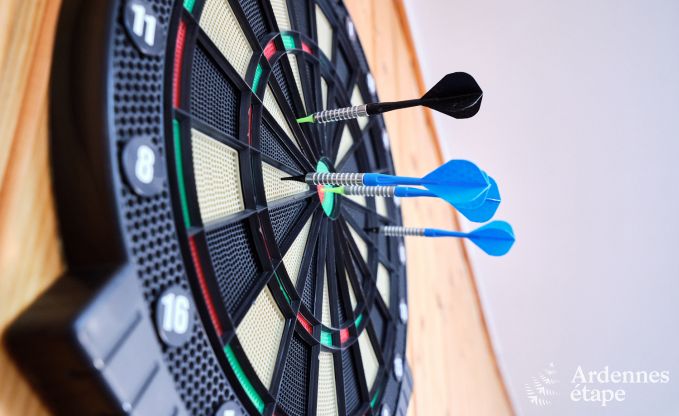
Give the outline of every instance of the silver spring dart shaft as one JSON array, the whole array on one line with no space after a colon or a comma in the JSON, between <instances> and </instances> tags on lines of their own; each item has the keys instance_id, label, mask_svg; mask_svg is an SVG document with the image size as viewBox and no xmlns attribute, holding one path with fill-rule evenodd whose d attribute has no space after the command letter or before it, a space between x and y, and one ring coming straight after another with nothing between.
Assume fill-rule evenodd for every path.
<instances>
[{"instance_id":1,"label":"silver spring dart shaft","mask_svg":"<svg viewBox=\"0 0 679 416\"><path fill-rule=\"evenodd\" d=\"M334 122L353 119L361 117L368 117L367 106L368 105L364 104L363 105L326 110L320 112L314 113L313 117L315 123L325 123Z\"/></svg>"},{"instance_id":2,"label":"silver spring dart shaft","mask_svg":"<svg viewBox=\"0 0 679 416\"><path fill-rule=\"evenodd\" d=\"M333 173L317 172L307 174L305 178L306 183L310 185L323 185L346 186L358 186L363 185L363 181L364 173Z\"/></svg>"},{"instance_id":3,"label":"silver spring dart shaft","mask_svg":"<svg viewBox=\"0 0 679 416\"><path fill-rule=\"evenodd\" d=\"M424 236L425 230L424 228L420 228L397 226L383 226L378 229L380 233L386 236L395 237L418 236Z\"/></svg>"},{"instance_id":4,"label":"silver spring dart shaft","mask_svg":"<svg viewBox=\"0 0 679 416\"><path fill-rule=\"evenodd\" d=\"M372 197L388 197L390 198L395 196L396 186L373 186L369 187L363 186L344 186L344 195L348 195Z\"/></svg>"}]
</instances>

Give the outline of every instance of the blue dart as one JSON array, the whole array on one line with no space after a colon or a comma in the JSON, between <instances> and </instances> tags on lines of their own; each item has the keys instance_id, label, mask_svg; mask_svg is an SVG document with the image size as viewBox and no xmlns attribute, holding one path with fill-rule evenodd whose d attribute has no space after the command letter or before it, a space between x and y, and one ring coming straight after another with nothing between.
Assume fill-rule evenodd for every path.
<instances>
[{"instance_id":1,"label":"blue dart","mask_svg":"<svg viewBox=\"0 0 679 416\"><path fill-rule=\"evenodd\" d=\"M304 175L282 178L284 180L293 180L303 182L313 186L320 185L347 186L394 186L401 185L422 186L437 196L453 204L464 204L466 208L474 208L482 206L490 189L490 182L486 174L473 163L465 160L450 160L422 178L418 178L372 173L311 173Z\"/></svg>"},{"instance_id":2,"label":"blue dart","mask_svg":"<svg viewBox=\"0 0 679 416\"><path fill-rule=\"evenodd\" d=\"M414 197L440 197L431 191L420 188L401 186L342 186L333 188L322 188L322 192L350 196L383 197L401 197L405 198ZM485 222L491 219L500 205L501 199L497 184L494 179L489 177L490 184L490 188L484 202L481 206L474 208L470 208L465 204L456 204L442 197L440 198L450 203L466 218L473 222Z\"/></svg>"},{"instance_id":3,"label":"blue dart","mask_svg":"<svg viewBox=\"0 0 679 416\"><path fill-rule=\"evenodd\" d=\"M409 236L436 237L447 237L466 238L471 241L486 253L492 256L501 256L507 253L511 248L515 241L515 236L510 224L504 221L493 221L469 233L431 228L417 228L397 226L384 226L377 228L369 229L368 231L381 233L386 236L402 237Z\"/></svg>"}]
</instances>

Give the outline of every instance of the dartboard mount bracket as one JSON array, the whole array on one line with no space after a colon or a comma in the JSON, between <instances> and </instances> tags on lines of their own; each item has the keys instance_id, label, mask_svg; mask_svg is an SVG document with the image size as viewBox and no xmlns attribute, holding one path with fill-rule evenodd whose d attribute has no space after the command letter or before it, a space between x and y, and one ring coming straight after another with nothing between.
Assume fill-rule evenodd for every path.
<instances>
[{"instance_id":1,"label":"dartboard mount bracket","mask_svg":"<svg viewBox=\"0 0 679 416\"><path fill-rule=\"evenodd\" d=\"M108 0L104 2L64 0L54 49L50 93L50 145L53 184L67 272L14 322L5 338L12 356L49 407L57 414L225 414L312 414L321 409L354 414L404 414L413 384L404 358L406 321L397 319L406 300L405 263L402 240L367 236L363 227L401 222L399 207L390 202L341 201L324 216L317 191L311 190L291 194L269 177L313 170L321 160L334 170L355 168L394 172L383 120L379 117L363 125L353 121L339 127L301 126L291 122L307 108L347 104L356 97L376 100L372 78L344 4L323 0L276 0L289 11L290 22L277 21L281 16L270 0L224 0L253 53L238 73L237 61L207 29L205 4L215 0ZM204 188L212 178L204 167L215 153L234 172L240 207L224 201L215 209ZM280 328L280 337L270 364L253 355L252 335L244 332L269 305L281 322L261 320L262 327ZM331 41L324 46L320 26L313 13L326 19ZM303 382L293 383L296 367L301 367Z\"/></svg>"}]
</instances>

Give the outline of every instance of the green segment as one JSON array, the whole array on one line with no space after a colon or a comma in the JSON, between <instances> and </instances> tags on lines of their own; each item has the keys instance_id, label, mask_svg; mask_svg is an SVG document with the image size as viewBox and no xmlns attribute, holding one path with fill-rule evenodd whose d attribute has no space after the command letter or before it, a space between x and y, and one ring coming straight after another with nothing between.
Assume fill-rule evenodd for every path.
<instances>
[{"instance_id":1,"label":"green segment","mask_svg":"<svg viewBox=\"0 0 679 416\"><path fill-rule=\"evenodd\" d=\"M260 414L263 413L265 406L264 402L255 389L245 374L229 344L224 349L227 359L235 374L239 382L244 389L247 395L259 412Z\"/></svg>"},{"instance_id":2,"label":"green segment","mask_svg":"<svg viewBox=\"0 0 679 416\"><path fill-rule=\"evenodd\" d=\"M195 5L195 0L184 0L184 4L183 2L184 7L187 11L192 12Z\"/></svg>"},{"instance_id":3,"label":"green segment","mask_svg":"<svg viewBox=\"0 0 679 416\"><path fill-rule=\"evenodd\" d=\"M293 36L289 34L284 34L281 36L285 48L288 50L292 49L296 49L296 45Z\"/></svg>"},{"instance_id":4,"label":"green segment","mask_svg":"<svg viewBox=\"0 0 679 416\"><path fill-rule=\"evenodd\" d=\"M186 229L191 227L186 191L184 180L184 173L181 150L181 139L180 126L178 120L173 120L173 136L174 142L175 162L177 173L178 185L180 198L183 217Z\"/></svg>"},{"instance_id":5,"label":"green segment","mask_svg":"<svg viewBox=\"0 0 679 416\"><path fill-rule=\"evenodd\" d=\"M291 301L291 300L280 279L277 274L275 274L279 287L281 290L286 300L290 305Z\"/></svg>"},{"instance_id":6,"label":"green segment","mask_svg":"<svg viewBox=\"0 0 679 416\"><path fill-rule=\"evenodd\" d=\"M298 124L307 123L314 123L315 119L313 114L300 118L297 119Z\"/></svg>"},{"instance_id":7,"label":"green segment","mask_svg":"<svg viewBox=\"0 0 679 416\"><path fill-rule=\"evenodd\" d=\"M371 408L374 408L377 403L377 400L379 396L380 391L378 389L372 399L370 404Z\"/></svg>"},{"instance_id":8,"label":"green segment","mask_svg":"<svg viewBox=\"0 0 679 416\"><path fill-rule=\"evenodd\" d=\"M330 346L330 347L333 346L332 338L332 334L330 332L322 331L321 334L321 342L323 345Z\"/></svg>"},{"instance_id":9,"label":"green segment","mask_svg":"<svg viewBox=\"0 0 679 416\"><path fill-rule=\"evenodd\" d=\"M263 70L260 64L258 64L258 65L255 72L253 80L252 89L255 93L257 91L259 82L260 82L261 77Z\"/></svg>"},{"instance_id":10,"label":"green segment","mask_svg":"<svg viewBox=\"0 0 679 416\"><path fill-rule=\"evenodd\" d=\"M361 314L356 318L355 323L355 327L359 327L361 323L363 318L362 314Z\"/></svg>"},{"instance_id":11,"label":"green segment","mask_svg":"<svg viewBox=\"0 0 679 416\"><path fill-rule=\"evenodd\" d=\"M327 216L331 216L334 207L335 195L332 193L324 193L322 204L322 209L323 207L324 212ZM316 168L316 172L322 173L326 173L330 172L328 167L323 161L319 161ZM326 185L323 189L332 189L332 186Z\"/></svg>"},{"instance_id":12,"label":"green segment","mask_svg":"<svg viewBox=\"0 0 679 416\"><path fill-rule=\"evenodd\" d=\"M345 186L342 186L338 187L324 188L324 192L327 193L337 194L344 195L345 190Z\"/></svg>"}]
</instances>

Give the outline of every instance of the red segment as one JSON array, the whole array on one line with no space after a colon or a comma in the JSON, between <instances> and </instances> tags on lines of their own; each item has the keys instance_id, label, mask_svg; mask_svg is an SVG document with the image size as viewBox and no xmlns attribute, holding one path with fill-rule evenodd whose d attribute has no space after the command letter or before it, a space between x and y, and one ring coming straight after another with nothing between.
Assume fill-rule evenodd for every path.
<instances>
[{"instance_id":1,"label":"red segment","mask_svg":"<svg viewBox=\"0 0 679 416\"><path fill-rule=\"evenodd\" d=\"M345 328L340 330L340 340L341 344L344 344L349 338L349 329L347 328Z\"/></svg>"},{"instance_id":2,"label":"red segment","mask_svg":"<svg viewBox=\"0 0 679 416\"><path fill-rule=\"evenodd\" d=\"M303 42L302 43L302 47L303 51L311 55L313 55L313 52L311 48L307 43Z\"/></svg>"},{"instance_id":3,"label":"red segment","mask_svg":"<svg viewBox=\"0 0 679 416\"><path fill-rule=\"evenodd\" d=\"M262 239L268 259L271 260L271 256L269 250L266 239L265 238L262 230L260 225L259 231L260 235L262 238Z\"/></svg>"},{"instance_id":4,"label":"red segment","mask_svg":"<svg viewBox=\"0 0 679 416\"><path fill-rule=\"evenodd\" d=\"M276 51L276 47L274 42L272 39L265 47L263 53L267 60L271 60L270 59Z\"/></svg>"},{"instance_id":5,"label":"red segment","mask_svg":"<svg viewBox=\"0 0 679 416\"><path fill-rule=\"evenodd\" d=\"M325 192L323 192L324 185L317 185L317 192L321 203L323 203L323 202L325 198Z\"/></svg>"},{"instance_id":6,"label":"red segment","mask_svg":"<svg viewBox=\"0 0 679 416\"><path fill-rule=\"evenodd\" d=\"M189 237L189 242L190 250L196 272L198 276L199 283L203 297L207 306L210 318L219 336L221 337L223 333L223 329L219 320L211 297L206 284L205 278L195 242L193 237Z\"/></svg>"},{"instance_id":7,"label":"red segment","mask_svg":"<svg viewBox=\"0 0 679 416\"><path fill-rule=\"evenodd\" d=\"M173 88L173 104L176 109L180 106L180 101L182 69L183 56L185 44L186 32L186 23L182 20L179 25L176 42L174 61Z\"/></svg>"},{"instance_id":8,"label":"red segment","mask_svg":"<svg viewBox=\"0 0 679 416\"><path fill-rule=\"evenodd\" d=\"M309 334L313 334L313 328L311 324L306 320L302 314L298 312L297 317L297 318L299 322Z\"/></svg>"}]
</instances>

